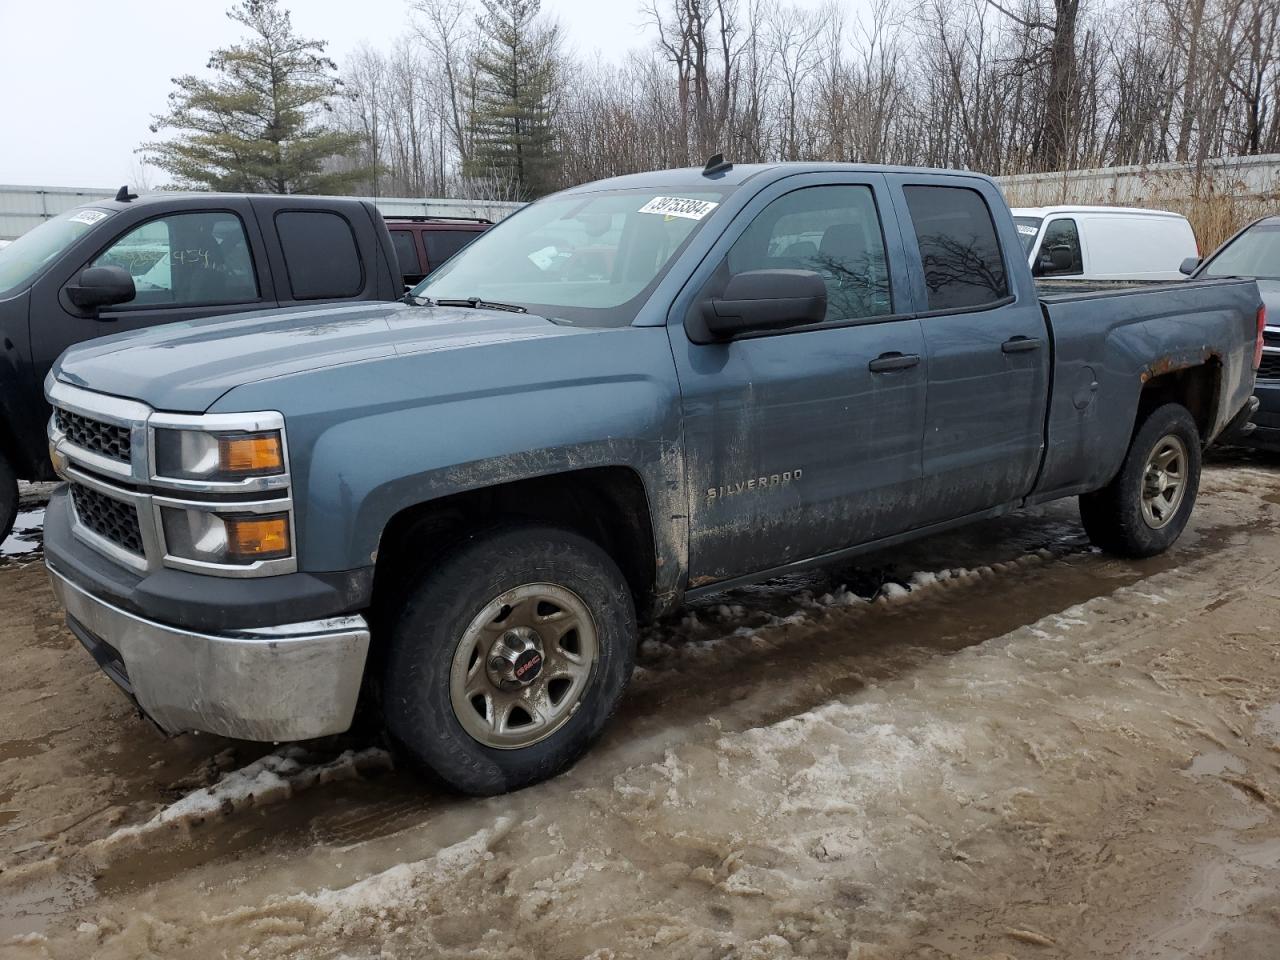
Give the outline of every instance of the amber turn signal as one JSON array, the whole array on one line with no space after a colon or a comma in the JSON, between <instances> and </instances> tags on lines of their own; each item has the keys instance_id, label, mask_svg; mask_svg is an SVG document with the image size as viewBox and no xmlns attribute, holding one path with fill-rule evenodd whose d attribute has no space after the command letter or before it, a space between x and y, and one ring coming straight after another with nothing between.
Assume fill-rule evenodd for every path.
<instances>
[{"instance_id":1,"label":"amber turn signal","mask_svg":"<svg viewBox=\"0 0 1280 960\"><path fill-rule=\"evenodd\" d=\"M284 472L283 452L279 432L266 433L240 436L224 436L219 439L220 467L225 473L233 475L268 475Z\"/></svg>"},{"instance_id":2,"label":"amber turn signal","mask_svg":"<svg viewBox=\"0 0 1280 960\"><path fill-rule=\"evenodd\" d=\"M228 517L224 518L227 536L227 554L229 559L243 561L274 559L290 556L291 550L288 517L287 513L261 516Z\"/></svg>"}]
</instances>

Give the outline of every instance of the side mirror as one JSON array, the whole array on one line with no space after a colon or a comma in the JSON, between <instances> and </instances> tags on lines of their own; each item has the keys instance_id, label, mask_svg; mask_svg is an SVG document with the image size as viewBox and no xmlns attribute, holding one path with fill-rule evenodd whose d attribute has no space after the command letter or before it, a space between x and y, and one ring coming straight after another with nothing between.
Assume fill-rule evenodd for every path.
<instances>
[{"instance_id":1,"label":"side mirror","mask_svg":"<svg viewBox=\"0 0 1280 960\"><path fill-rule=\"evenodd\" d=\"M91 312L103 307L128 302L137 295L133 278L127 270L118 266L97 266L84 269L75 281L65 287L69 300L78 308Z\"/></svg>"},{"instance_id":2,"label":"side mirror","mask_svg":"<svg viewBox=\"0 0 1280 960\"><path fill-rule=\"evenodd\" d=\"M814 271L793 269L765 269L743 272L730 278L721 297L704 301L701 311L706 330L713 339L727 339L743 333L780 329L817 323L825 319L827 308L827 290L821 276Z\"/></svg>"},{"instance_id":3,"label":"side mirror","mask_svg":"<svg viewBox=\"0 0 1280 960\"><path fill-rule=\"evenodd\" d=\"M1198 268L1202 261L1200 257L1187 257L1181 263L1178 270L1183 274L1190 276Z\"/></svg>"}]
</instances>

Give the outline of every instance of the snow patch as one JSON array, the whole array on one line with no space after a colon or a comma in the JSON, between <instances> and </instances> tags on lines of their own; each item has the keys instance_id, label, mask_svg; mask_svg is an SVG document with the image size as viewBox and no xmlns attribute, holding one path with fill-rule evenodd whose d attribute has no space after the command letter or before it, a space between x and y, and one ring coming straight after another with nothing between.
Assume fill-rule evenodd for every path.
<instances>
[{"instance_id":1,"label":"snow patch","mask_svg":"<svg viewBox=\"0 0 1280 960\"><path fill-rule=\"evenodd\" d=\"M311 763L307 751L298 746L289 746L261 758L224 776L212 786L195 790L161 810L145 823L119 828L105 838L91 843L91 849L106 852L123 843L145 839L167 828L196 825L213 816L230 814L240 809L277 802L318 784L357 778L370 771L391 769L391 755L378 747L358 751L348 750L327 762Z\"/></svg>"}]
</instances>

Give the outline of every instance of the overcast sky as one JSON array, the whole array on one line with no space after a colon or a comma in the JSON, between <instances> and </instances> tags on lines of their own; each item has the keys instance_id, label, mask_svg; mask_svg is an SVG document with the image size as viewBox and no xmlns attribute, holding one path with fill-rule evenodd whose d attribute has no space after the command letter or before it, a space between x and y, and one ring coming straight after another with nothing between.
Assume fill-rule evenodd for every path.
<instances>
[{"instance_id":1,"label":"overcast sky","mask_svg":"<svg viewBox=\"0 0 1280 960\"><path fill-rule=\"evenodd\" d=\"M178 4L139 0L0 0L0 184L110 187L135 180L138 160L133 150L149 136L150 117L164 109L174 75L202 71L211 50L235 40L243 30L224 16L231 0L190 0ZM328 42L330 55L339 62L363 41L384 49L408 29L407 0L286 0L299 34ZM621 59L629 49L652 43L639 13L639 0L544 0L543 8L560 20L570 44L583 56L597 51L608 60ZM152 184L163 183L167 175L153 171ZM817 0L804 0L804 6L817 6Z\"/></svg>"}]
</instances>

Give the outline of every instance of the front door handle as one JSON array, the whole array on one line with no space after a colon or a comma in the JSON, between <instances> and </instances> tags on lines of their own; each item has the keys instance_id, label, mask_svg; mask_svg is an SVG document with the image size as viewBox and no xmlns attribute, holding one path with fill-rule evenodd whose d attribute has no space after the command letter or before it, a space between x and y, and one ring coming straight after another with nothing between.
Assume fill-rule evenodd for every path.
<instances>
[{"instance_id":1,"label":"front door handle","mask_svg":"<svg viewBox=\"0 0 1280 960\"><path fill-rule=\"evenodd\" d=\"M1022 336L1016 336L1002 343L1002 351L1005 353L1014 353L1031 351L1039 349L1044 343L1041 339Z\"/></svg>"},{"instance_id":2,"label":"front door handle","mask_svg":"<svg viewBox=\"0 0 1280 960\"><path fill-rule=\"evenodd\" d=\"M919 364L921 357L917 354L904 354L897 351L883 354L869 362L868 369L872 372L887 372L911 368Z\"/></svg>"}]
</instances>

